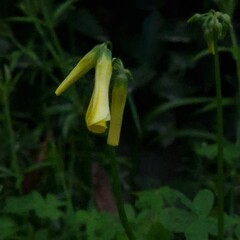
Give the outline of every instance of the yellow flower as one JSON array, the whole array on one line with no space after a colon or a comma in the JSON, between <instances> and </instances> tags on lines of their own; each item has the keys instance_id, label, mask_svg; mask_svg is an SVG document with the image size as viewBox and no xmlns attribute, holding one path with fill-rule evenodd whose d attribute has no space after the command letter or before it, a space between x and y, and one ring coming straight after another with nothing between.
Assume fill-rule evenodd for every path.
<instances>
[{"instance_id":1,"label":"yellow flower","mask_svg":"<svg viewBox=\"0 0 240 240\"><path fill-rule=\"evenodd\" d=\"M98 53L100 46L101 45L98 45L95 47L84 56L69 74L59 86L54 93L58 96L62 93L68 88L76 81L85 74L96 65L97 57L98 57Z\"/></svg>"},{"instance_id":2,"label":"yellow flower","mask_svg":"<svg viewBox=\"0 0 240 240\"><path fill-rule=\"evenodd\" d=\"M83 57L77 65L69 74L56 90L55 93L58 96L63 92L77 80L90 70L91 68L95 67L95 81L93 93L90 102L86 115L86 123L89 130L94 133L103 133L107 128L107 123L110 119L109 100L109 87L112 71L112 60L111 51L107 47L107 43L104 43L95 47Z\"/></svg>"},{"instance_id":3,"label":"yellow flower","mask_svg":"<svg viewBox=\"0 0 240 240\"><path fill-rule=\"evenodd\" d=\"M116 72L117 72L114 76L114 84L112 92L111 107L111 118L108 136L107 143L109 145L114 146L118 146L119 144L121 129L123 117L124 110L127 96L128 88L128 80L130 76L130 72L129 71L124 69L122 63L119 59L115 59Z\"/></svg>"},{"instance_id":4,"label":"yellow flower","mask_svg":"<svg viewBox=\"0 0 240 240\"><path fill-rule=\"evenodd\" d=\"M95 82L94 89L89 106L87 110L86 116L86 120L87 126L90 131L94 133L104 133L107 128L107 123L110 119L109 100L109 87L112 71L112 62L111 51L104 46L99 52L99 56L96 64L95 75Z\"/></svg>"}]
</instances>

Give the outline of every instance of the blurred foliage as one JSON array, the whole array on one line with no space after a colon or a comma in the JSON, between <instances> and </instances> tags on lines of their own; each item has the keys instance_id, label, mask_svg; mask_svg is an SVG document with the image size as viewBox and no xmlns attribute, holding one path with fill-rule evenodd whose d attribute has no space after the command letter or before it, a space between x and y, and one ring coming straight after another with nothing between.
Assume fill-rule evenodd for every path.
<instances>
[{"instance_id":1,"label":"blurred foliage","mask_svg":"<svg viewBox=\"0 0 240 240\"><path fill-rule=\"evenodd\" d=\"M97 160L104 169L108 170L109 156L107 155L105 135L95 136L88 132L84 120L85 114L92 90L92 71L59 98L54 95L55 89L81 57L95 45L107 40L112 42L113 57L120 57L133 75L133 79L130 83L118 156L121 172L121 178L129 219L139 239L181 239L196 240L213 239L216 234L215 210L216 154L215 134L216 130L216 107L212 60L199 30L187 24L187 19L196 12L203 13L213 8L230 14L237 40L239 36L239 6L236 0L177 1L143 0L120 1L72 0L24 0L10 1L2 0L0 11L0 177L1 210L0 221L0 239L105 239L127 239L118 218L113 214L96 209L95 200L97 192L93 187L92 165ZM224 122L224 133L225 139L224 158L226 165L226 233L229 239L240 239L239 207L235 205L239 198L239 146L234 143L239 138L237 131L238 119L238 78L235 63L240 48L232 44L231 33L220 44L220 57L223 86Z\"/></svg>"}]
</instances>

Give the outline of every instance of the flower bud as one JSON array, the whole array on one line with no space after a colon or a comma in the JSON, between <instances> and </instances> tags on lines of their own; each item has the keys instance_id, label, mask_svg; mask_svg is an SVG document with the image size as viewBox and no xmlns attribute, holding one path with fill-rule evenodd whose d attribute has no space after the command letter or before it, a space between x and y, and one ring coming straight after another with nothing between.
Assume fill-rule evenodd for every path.
<instances>
[{"instance_id":1,"label":"flower bud","mask_svg":"<svg viewBox=\"0 0 240 240\"><path fill-rule=\"evenodd\" d=\"M210 53L214 55L215 53L214 43L213 38L213 32L210 30L206 28L204 32L204 36L206 43L207 41L208 48Z\"/></svg>"},{"instance_id":2,"label":"flower bud","mask_svg":"<svg viewBox=\"0 0 240 240\"><path fill-rule=\"evenodd\" d=\"M197 22L202 18L202 14L197 13L195 14L190 18L186 21L189 23Z\"/></svg>"},{"instance_id":3,"label":"flower bud","mask_svg":"<svg viewBox=\"0 0 240 240\"><path fill-rule=\"evenodd\" d=\"M208 45L209 51L213 54L215 54L214 43L215 39L216 41L224 37L226 32L231 26L231 21L229 15L228 15L224 13L213 10L211 10L207 13L203 14L195 14L187 21L190 22L197 22L201 24L204 33L204 37Z\"/></svg>"},{"instance_id":4,"label":"flower bud","mask_svg":"<svg viewBox=\"0 0 240 240\"><path fill-rule=\"evenodd\" d=\"M111 104L111 117L108 135L107 144L113 146L118 146L119 144L121 130L123 117L124 110L127 97L128 87L128 81L131 76L129 71L123 68L123 65L120 59L115 59L114 61L114 65L113 69L115 70L113 74L114 85L113 86Z\"/></svg>"}]
</instances>

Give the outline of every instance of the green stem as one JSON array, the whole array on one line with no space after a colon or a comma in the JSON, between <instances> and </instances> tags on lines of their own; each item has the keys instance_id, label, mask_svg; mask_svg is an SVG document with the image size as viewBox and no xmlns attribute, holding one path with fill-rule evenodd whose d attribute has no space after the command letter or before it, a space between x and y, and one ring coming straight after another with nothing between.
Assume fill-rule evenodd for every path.
<instances>
[{"instance_id":1,"label":"green stem","mask_svg":"<svg viewBox=\"0 0 240 240\"><path fill-rule=\"evenodd\" d=\"M118 211L119 216L122 224L124 228L129 240L136 240L136 239L130 226L129 222L127 218L122 199L121 184L120 186L119 176L118 165L116 159L115 152L115 148L111 146L109 146L109 150L111 166L112 179L112 183L115 199Z\"/></svg>"},{"instance_id":2,"label":"green stem","mask_svg":"<svg viewBox=\"0 0 240 240\"><path fill-rule=\"evenodd\" d=\"M222 98L221 85L220 66L219 61L218 46L216 37L215 36L214 42L214 46L215 52L214 57L215 77L216 87L217 109L217 147L218 151L217 168L217 176L218 180L217 182L218 202L218 236L219 240L224 240L224 180L223 159L223 119Z\"/></svg>"},{"instance_id":3,"label":"green stem","mask_svg":"<svg viewBox=\"0 0 240 240\"><path fill-rule=\"evenodd\" d=\"M73 214L73 208L71 195L70 190L66 182L65 171L64 164L62 156L63 155L56 155L55 169L57 174L57 180L60 183L65 195L66 199L67 212L69 215ZM57 152L57 149L55 143L53 146L55 151ZM59 152L57 153L59 154Z\"/></svg>"},{"instance_id":4,"label":"green stem","mask_svg":"<svg viewBox=\"0 0 240 240\"><path fill-rule=\"evenodd\" d=\"M10 112L9 99L9 94L7 90L4 90L2 94L3 111L5 118L5 124L9 142L10 153L11 157L11 169L13 170L16 177L16 186L19 190L20 188L20 187L22 179L21 172L18 163L17 156L15 148L15 139L11 116Z\"/></svg>"},{"instance_id":5,"label":"green stem","mask_svg":"<svg viewBox=\"0 0 240 240\"><path fill-rule=\"evenodd\" d=\"M229 199L229 214L230 216L234 216L235 212L235 195L234 182L231 184L233 184L230 190ZM234 227L230 228L229 237L229 239L234 239L234 228L232 228Z\"/></svg>"},{"instance_id":6,"label":"green stem","mask_svg":"<svg viewBox=\"0 0 240 240\"><path fill-rule=\"evenodd\" d=\"M234 57L236 64L236 68L238 84L238 88L236 100L237 116L237 130L236 143L237 147L240 147L240 53L239 55L237 40L236 35L233 27L232 29L231 27L230 32L230 33L232 44L234 51L235 56Z\"/></svg>"}]
</instances>

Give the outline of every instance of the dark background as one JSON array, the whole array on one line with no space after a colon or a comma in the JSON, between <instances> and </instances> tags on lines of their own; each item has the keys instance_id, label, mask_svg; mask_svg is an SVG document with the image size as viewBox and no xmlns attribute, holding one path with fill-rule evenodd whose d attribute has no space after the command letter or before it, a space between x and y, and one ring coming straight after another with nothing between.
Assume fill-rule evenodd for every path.
<instances>
[{"instance_id":1,"label":"dark background","mask_svg":"<svg viewBox=\"0 0 240 240\"><path fill-rule=\"evenodd\" d=\"M192 129L215 134L216 130L216 120L215 111L198 112L205 105L191 104L180 107L174 107L154 117L149 119L150 114L154 109L171 101L177 102L187 98L215 97L215 88L212 57L208 54L196 61L192 59L199 53L207 49L200 26L187 24L187 20L196 12L202 13L219 8L214 1L207 0L203 1L146 1L142 0L128 1L99 1L77 1L53 23L53 27L61 49L60 53L54 44L50 31L41 26L42 32L37 29L36 24L10 18L27 16L26 10L29 5L29 12L40 19L46 19L46 12L50 19L56 9L63 1L41 1L34 3L30 1L15 1L10 4L1 4L0 14L4 22L1 27L0 49L1 65L13 65L12 70L13 76L21 70L22 74L11 95L10 102L16 141L18 145L19 160L23 168L31 164L39 151L39 144L46 139L47 132L51 132L51 140L56 144L67 170L71 161L76 163L75 174L78 170L80 177L85 178L86 184L90 184L88 176L92 161L97 159L106 168L106 162L100 153L105 144L105 136L93 136L87 132L84 122L84 116L90 96L92 84L88 80L93 77L93 72L88 73L86 77L76 85L74 91L57 98L53 94L58 85L78 60L94 46L104 41L111 41L113 56L121 58L125 65L133 73L133 79L129 84L129 97L126 107L120 145L117 151L124 160L121 165L122 174L126 189L136 190L157 187L163 185L172 185L184 191L205 185L204 176L215 173L215 164L202 162L195 152L195 146L210 140L206 138L189 132L181 135L181 130ZM235 63L228 52L221 52L220 57L224 97L235 97L237 86ZM236 134L236 117L235 106L229 106L224 111L225 137L235 142ZM4 139L5 129L3 122L1 132L2 161L7 167L8 143ZM233 24L237 34L239 33L238 8L233 16ZM59 56L59 62L53 56L47 45L51 43ZM232 46L228 34L225 39L220 41L220 46ZM69 109L64 112L57 110L57 106L64 106L69 103ZM36 62L27 51L32 51L37 59ZM41 179L33 189L41 186ZM49 178L47 170L45 177ZM203 171L203 166L208 170Z\"/></svg>"}]
</instances>

